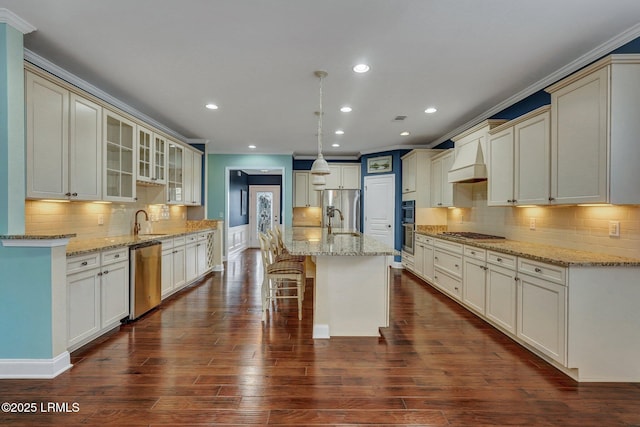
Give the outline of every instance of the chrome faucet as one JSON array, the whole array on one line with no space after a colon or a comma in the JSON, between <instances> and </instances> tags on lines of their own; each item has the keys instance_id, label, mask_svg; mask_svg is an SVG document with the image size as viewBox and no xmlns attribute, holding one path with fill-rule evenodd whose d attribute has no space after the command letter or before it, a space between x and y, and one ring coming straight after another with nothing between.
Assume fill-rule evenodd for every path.
<instances>
[{"instance_id":1,"label":"chrome faucet","mask_svg":"<svg viewBox=\"0 0 640 427\"><path fill-rule=\"evenodd\" d=\"M141 209L137 211L136 212L134 216L134 227L133 232L136 237L138 235L141 228L141 226L139 222L138 221L138 215L140 212L144 213L145 219L147 222L149 219L148 215L146 211L142 209Z\"/></svg>"},{"instance_id":2,"label":"chrome faucet","mask_svg":"<svg viewBox=\"0 0 640 427\"><path fill-rule=\"evenodd\" d=\"M344 219L344 217L342 212L338 209L333 206L327 206L326 210L326 214L328 217L328 234L332 234L332 219L334 216L336 211L339 213L341 222L341 226Z\"/></svg>"}]
</instances>

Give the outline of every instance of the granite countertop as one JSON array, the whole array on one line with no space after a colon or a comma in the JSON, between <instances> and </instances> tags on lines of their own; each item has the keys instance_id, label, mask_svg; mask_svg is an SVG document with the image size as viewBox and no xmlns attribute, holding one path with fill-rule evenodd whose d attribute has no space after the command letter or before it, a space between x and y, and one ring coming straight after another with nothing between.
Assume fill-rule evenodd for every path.
<instances>
[{"instance_id":1,"label":"granite countertop","mask_svg":"<svg viewBox=\"0 0 640 427\"><path fill-rule=\"evenodd\" d=\"M161 234L141 234L137 236L133 235L125 235L108 237L71 239L67 247L66 252L67 256L79 255L92 252L129 246L138 243L151 240L161 240L185 235L203 231L216 230L216 226L205 225L200 228L193 226L189 226L168 231Z\"/></svg>"},{"instance_id":2,"label":"granite countertop","mask_svg":"<svg viewBox=\"0 0 640 427\"><path fill-rule=\"evenodd\" d=\"M50 240L72 238L76 236L75 232L70 234L41 235L0 235L0 240Z\"/></svg>"},{"instance_id":3,"label":"granite countertop","mask_svg":"<svg viewBox=\"0 0 640 427\"><path fill-rule=\"evenodd\" d=\"M564 248L556 246L525 242L512 240L484 241L476 241L448 236L430 232L418 231L417 233L485 249L557 265L565 267L572 266L640 266L640 259L630 258L593 252Z\"/></svg>"},{"instance_id":4,"label":"granite countertop","mask_svg":"<svg viewBox=\"0 0 640 427\"><path fill-rule=\"evenodd\" d=\"M294 255L329 256L385 256L400 255L400 253L394 249L385 245L374 238L360 233L354 230L340 229L334 229L332 234L328 235L326 228L300 227L292 227L284 230L283 236L284 244L290 253Z\"/></svg>"}]
</instances>

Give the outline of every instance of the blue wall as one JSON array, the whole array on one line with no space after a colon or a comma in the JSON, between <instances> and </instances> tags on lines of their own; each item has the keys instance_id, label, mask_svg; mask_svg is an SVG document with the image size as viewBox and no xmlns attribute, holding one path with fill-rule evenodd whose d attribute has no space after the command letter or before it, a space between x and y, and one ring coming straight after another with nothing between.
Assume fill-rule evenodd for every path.
<instances>
[{"instance_id":1,"label":"blue wall","mask_svg":"<svg viewBox=\"0 0 640 427\"><path fill-rule=\"evenodd\" d=\"M52 305L51 248L40 248L6 247L0 246L0 271L2 276L0 280L0 359L48 359L53 357L52 350Z\"/></svg>"}]
</instances>

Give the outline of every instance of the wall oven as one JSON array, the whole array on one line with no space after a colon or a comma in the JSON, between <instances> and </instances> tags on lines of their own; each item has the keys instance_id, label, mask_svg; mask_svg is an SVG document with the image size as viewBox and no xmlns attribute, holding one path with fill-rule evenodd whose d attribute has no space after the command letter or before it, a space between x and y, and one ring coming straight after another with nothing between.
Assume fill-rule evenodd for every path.
<instances>
[{"instance_id":1,"label":"wall oven","mask_svg":"<svg viewBox=\"0 0 640 427\"><path fill-rule=\"evenodd\" d=\"M415 224L411 223L402 223L403 230L402 243L402 251L406 252L410 254L414 254L414 244Z\"/></svg>"},{"instance_id":2,"label":"wall oven","mask_svg":"<svg viewBox=\"0 0 640 427\"><path fill-rule=\"evenodd\" d=\"M402 226L403 230L402 239L402 250L410 254L414 254L414 245L415 223L415 201L411 200L406 201L402 201Z\"/></svg>"}]
</instances>

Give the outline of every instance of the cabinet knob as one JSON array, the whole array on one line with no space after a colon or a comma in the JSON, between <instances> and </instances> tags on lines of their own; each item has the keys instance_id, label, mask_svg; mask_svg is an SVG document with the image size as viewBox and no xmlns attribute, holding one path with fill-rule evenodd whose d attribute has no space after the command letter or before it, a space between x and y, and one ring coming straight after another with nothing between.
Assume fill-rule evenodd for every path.
<instances>
[{"instance_id":1,"label":"cabinet knob","mask_svg":"<svg viewBox=\"0 0 640 427\"><path fill-rule=\"evenodd\" d=\"M469 252L473 255L476 255L476 252L474 251Z\"/></svg>"},{"instance_id":2,"label":"cabinet knob","mask_svg":"<svg viewBox=\"0 0 640 427\"><path fill-rule=\"evenodd\" d=\"M114 258L119 258L120 256L120 254L116 254L115 253Z\"/></svg>"},{"instance_id":3,"label":"cabinet knob","mask_svg":"<svg viewBox=\"0 0 640 427\"><path fill-rule=\"evenodd\" d=\"M104 275L105 273L105 275L109 273L109 270L105 270L103 273Z\"/></svg>"},{"instance_id":4,"label":"cabinet knob","mask_svg":"<svg viewBox=\"0 0 640 427\"><path fill-rule=\"evenodd\" d=\"M455 264L455 268L459 268L459 265L457 264Z\"/></svg>"},{"instance_id":5,"label":"cabinet knob","mask_svg":"<svg viewBox=\"0 0 640 427\"><path fill-rule=\"evenodd\" d=\"M541 269L536 267L534 270L535 272L540 273L543 271Z\"/></svg>"},{"instance_id":6,"label":"cabinet knob","mask_svg":"<svg viewBox=\"0 0 640 427\"><path fill-rule=\"evenodd\" d=\"M517 203L517 201L518 200L514 199L513 198L512 203Z\"/></svg>"},{"instance_id":7,"label":"cabinet knob","mask_svg":"<svg viewBox=\"0 0 640 427\"><path fill-rule=\"evenodd\" d=\"M70 194L72 193L68 192L64 194L66 195L65 196L69 197L72 195Z\"/></svg>"},{"instance_id":8,"label":"cabinet knob","mask_svg":"<svg viewBox=\"0 0 640 427\"><path fill-rule=\"evenodd\" d=\"M433 258L436 260L438 260L438 257L436 256Z\"/></svg>"},{"instance_id":9,"label":"cabinet knob","mask_svg":"<svg viewBox=\"0 0 640 427\"><path fill-rule=\"evenodd\" d=\"M73 198L74 197L77 197L79 195L77 194L79 193L76 192L72 193Z\"/></svg>"},{"instance_id":10,"label":"cabinet knob","mask_svg":"<svg viewBox=\"0 0 640 427\"><path fill-rule=\"evenodd\" d=\"M556 199L552 197L549 197L548 199L549 201L553 201Z\"/></svg>"},{"instance_id":11,"label":"cabinet knob","mask_svg":"<svg viewBox=\"0 0 640 427\"><path fill-rule=\"evenodd\" d=\"M88 264L88 262L86 261L84 261L80 264L83 266L89 265Z\"/></svg>"},{"instance_id":12,"label":"cabinet knob","mask_svg":"<svg viewBox=\"0 0 640 427\"><path fill-rule=\"evenodd\" d=\"M442 206L442 203L437 203L437 206Z\"/></svg>"},{"instance_id":13,"label":"cabinet knob","mask_svg":"<svg viewBox=\"0 0 640 427\"><path fill-rule=\"evenodd\" d=\"M459 291L459 288L458 287L454 287L455 292L456 291Z\"/></svg>"},{"instance_id":14,"label":"cabinet knob","mask_svg":"<svg viewBox=\"0 0 640 427\"><path fill-rule=\"evenodd\" d=\"M509 199L508 198L507 203L511 203L512 201L513 200Z\"/></svg>"},{"instance_id":15,"label":"cabinet knob","mask_svg":"<svg viewBox=\"0 0 640 427\"><path fill-rule=\"evenodd\" d=\"M104 273L101 272L97 273L97 277L98 275L99 277L103 275L103 274Z\"/></svg>"},{"instance_id":16,"label":"cabinet knob","mask_svg":"<svg viewBox=\"0 0 640 427\"><path fill-rule=\"evenodd\" d=\"M498 262L502 262L504 260L502 258L498 257L497 260Z\"/></svg>"}]
</instances>

